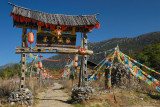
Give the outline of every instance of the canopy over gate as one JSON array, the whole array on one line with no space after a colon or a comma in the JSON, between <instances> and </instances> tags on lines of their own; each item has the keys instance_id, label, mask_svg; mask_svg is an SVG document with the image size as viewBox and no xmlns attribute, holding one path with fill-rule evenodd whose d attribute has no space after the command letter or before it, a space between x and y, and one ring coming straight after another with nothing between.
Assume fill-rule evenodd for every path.
<instances>
[{"instance_id":1,"label":"canopy over gate","mask_svg":"<svg viewBox=\"0 0 160 107\"><path fill-rule=\"evenodd\" d=\"M19 28L36 29L38 29L38 26L40 26L43 28L41 29L47 31L51 30L54 30L56 26L61 26L64 31L71 31L73 26L74 28L75 26L75 31L78 32L88 32L95 27L95 28L99 28L99 24L100 24L96 17L98 14L90 15L70 15L54 14L50 14L38 11L33 10L15 5L11 3L8 3L14 6L13 10L12 11L10 16L14 15L13 16L14 20L14 26L15 26Z\"/></svg>"}]
</instances>

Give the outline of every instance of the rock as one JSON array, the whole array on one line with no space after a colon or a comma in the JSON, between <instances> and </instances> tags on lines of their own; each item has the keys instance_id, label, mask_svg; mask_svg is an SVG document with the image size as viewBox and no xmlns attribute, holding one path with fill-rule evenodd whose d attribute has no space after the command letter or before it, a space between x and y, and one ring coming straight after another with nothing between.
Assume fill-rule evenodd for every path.
<instances>
[{"instance_id":1,"label":"rock","mask_svg":"<svg viewBox=\"0 0 160 107\"><path fill-rule=\"evenodd\" d=\"M32 93L28 88L24 88L21 92L19 89L17 89L11 93L10 98L9 96L8 101L11 105L12 104L27 105L30 106L33 104L33 98L32 100L33 96Z\"/></svg>"},{"instance_id":2,"label":"rock","mask_svg":"<svg viewBox=\"0 0 160 107\"><path fill-rule=\"evenodd\" d=\"M143 100L143 98L139 98L142 100Z\"/></svg>"},{"instance_id":3,"label":"rock","mask_svg":"<svg viewBox=\"0 0 160 107\"><path fill-rule=\"evenodd\" d=\"M15 106L15 102L14 102L9 103L13 106L14 104Z\"/></svg>"},{"instance_id":4,"label":"rock","mask_svg":"<svg viewBox=\"0 0 160 107\"><path fill-rule=\"evenodd\" d=\"M74 87L76 88L72 89L72 95L71 95L73 102L77 103L78 102L82 102L84 100L88 100L90 97L91 99L90 94L93 94L94 91L92 87Z\"/></svg>"},{"instance_id":5,"label":"rock","mask_svg":"<svg viewBox=\"0 0 160 107\"><path fill-rule=\"evenodd\" d=\"M34 103L33 100L29 100L27 101L29 105L32 105Z\"/></svg>"}]
</instances>

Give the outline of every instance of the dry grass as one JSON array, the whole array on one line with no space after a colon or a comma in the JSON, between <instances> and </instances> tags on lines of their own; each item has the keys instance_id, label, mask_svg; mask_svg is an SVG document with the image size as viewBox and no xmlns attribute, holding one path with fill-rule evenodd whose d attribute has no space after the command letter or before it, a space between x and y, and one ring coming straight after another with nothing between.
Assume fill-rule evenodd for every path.
<instances>
[{"instance_id":1,"label":"dry grass","mask_svg":"<svg viewBox=\"0 0 160 107\"><path fill-rule=\"evenodd\" d=\"M19 88L19 78L9 79L1 79L0 77L0 100L3 105L6 105L7 103L7 98L10 96L11 92L18 88ZM53 84L53 81L52 80L48 81L50 80L41 80L41 83L38 79L34 77L30 79L28 78L25 79L25 88L29 88L32 92L34 97L36 98L37 94L41 91L42 91Z\"/></svg>"},{"instance_id":2,"label":"dry grass","mask_svg":"<svg viewBox=\"0 0 160 107\"><path fill-rule=\"evenodd\" d=\"M110 93L102 94L95 96L92 97L92 99L84 101L83 102L79 104L77 103L78 104L73 104L74 107L134 107L132 106L136 107L138 106L139 107L160 107L157 105L160 105L160 93L152 93L148 94L146 93L133 91L127 90L123 90L116 88L118 89L116 89Z\"/></svg>"},{"instance_id":3,"label":"dry grass","mask_svg":"<svg viewBox=\"0 0 160 107\"><path fill-rule=\"evenodd\" d=\"M0 77L0 98L7 97L9 96L11 92L17 88L18 88L19 84L19 83L18 79L1 79Z\"/></svg>"},{"instance_id":4,"label":"dry grass","mask_svg":"<svg viewBox=\"0 0 160 107\"><path fill-rule=\"evenodd\" d=\"M48 87L49 87L53 84L53 80L41 80L41 81L35 77L34 77L30 79L28 78L26 78L26 87L30 89L35 97L36 97L37 94L42 91Z\"/></svg>"},{"instance_id":5,"label":"dry grass","mask_svg":"<svg viewBox=\"0 0 160 107\"><path fill-rule=\"evenodd\" d=\"M68 81L63 80L65 81L61 81L61 85L62 83L64 90L65 88L65 92L71 92L73 84L72 80L66 80Z\"/></svg>"},{"instance_id":6,"label":"dry grass","mask_svg":"<svg viewBox=\"0 0 160 107\"><path fill-rule=\"evenodd\" d=\"M13 79L7 79L3 78L5 79L0 78L0 106L2 104L6 104L7 103L7 99L12 91L14 91L17 87L18 89L19 84L19 80L17 78Z\"/></svg>"}]
</instances>

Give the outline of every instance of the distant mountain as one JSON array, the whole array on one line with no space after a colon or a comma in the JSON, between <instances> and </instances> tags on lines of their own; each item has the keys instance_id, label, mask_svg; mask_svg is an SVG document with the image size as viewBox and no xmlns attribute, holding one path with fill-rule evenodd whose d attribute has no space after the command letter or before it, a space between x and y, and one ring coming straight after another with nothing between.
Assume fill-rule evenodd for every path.
<instances>
[{"instance_id":1,"label":"distant mountain","mask_svg":"<svg viewBox=\"0 0 160 107\"><path fill-rule=\"evenodd\" d=\"M68 60L58 61L55 62L43 60L42 62L43 66L43 67L51 69L59 69L64 68L64 67L68 62L69 64ZM48 59L56 60L59 59L63 59L69 56L72 60L74 56L74 55L60 54L53 56Z\"/></svg>"},{"instance_id":2,"label":"distant mountain","mask_svg":"<svg viewBox=\"0 0 160 107\"><path fill-rule=\"evenodd\" d=\"M0 70L4 70L5 69L8 67L13 67L16 66L14 65L18 63L9 63L8 64L1 66L0 65Z\"/></svg>"},{"instance_id":3,"label":"distant mountain","mask_svg":"<svg viewBox=\"0 0 160 107\"><path fill-rule=\"evenodd\" d=\"M89 43L88 45L89 49L94 51L94 53L97 53L102 52L109 49L116 47L118 44L120 49L123 53L128 54L135 53L135 52L143 50L145 47L152 43L160 40L160 32L154 32L145 34L132 38L114 38L112 39L99 42ZM94 55L89 58L89 60L94 62L97 63L104 58L104 54L99 54L101 55Z\"/></svg>"},{"instance_id":4,"label":"distant mountain","mask_svg":"<svg viewBox=\"0 0 160 107\"><path fill-rule=\"evenodd\" d=\"M126 54L133 53L143 50L144 48L150 44L159 40L160 40L160 32L154 32L145 34L132 38L126 38L128 37L122 38L115 38L107 40L106 40L99 42L92 42L88 43L88 46L89 50L93 50L95 54L96 53L103 52L109 49L116 47L118 44L120 49L120 50ZM67 62L65 61L57 62L53 62L45 61L44 59L43 64L44 66L48 68L55 68L55 69L59 68L63 68ZM98 54L96 54L92 56L89 57L89 60L95 63L97 63L103 59L105 54L103 53L101 54L96 55ZM60 55L51 56L53 57L49 58L50 59L62 59L67 57L68 55L64 54L58 54ZM74 55L69 55L72 59L73 59Z\"/></svg>"}]
</instances>

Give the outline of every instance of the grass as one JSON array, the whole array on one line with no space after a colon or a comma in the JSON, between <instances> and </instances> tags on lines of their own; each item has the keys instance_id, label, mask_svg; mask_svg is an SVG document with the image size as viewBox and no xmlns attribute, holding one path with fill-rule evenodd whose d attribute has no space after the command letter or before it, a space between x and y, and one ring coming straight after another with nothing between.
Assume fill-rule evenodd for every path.
<instances>
[{"instance_id":1,"label":"grass","mask_svg":"<svg viewBox=\"0 0 160 107\"><path fill-rule=\"evenodd\" d=\"M17 87L18 89L19 83L12 82L14 81L10 79L11 80L4 79L0 79L0 97L1 99L4 98L8 97L12 91L16 89Z\"/></svg>"},{"instance_id":2,"label":"grass","mask_svg":"<svg viewBox=\"0 0 160 107\"><path fill-rule=\"evenodd\" d=\"M68 98L67 101L73 100L72 99L72 98Z\"/></svg>"},{"instance_id":3,"label":"grass","mask_svg":"<svg viewBox=\"0 0 160 107\"><path fill-rule=\"evenodd\" d=\"M145 101L151 100L151 97L150 96L146 96L143 98L144 100Z\"/></svg>"},{"instance_id":4,"label":"grass","mask_svg":"<svg viewBox=\"0 0 160 107\"><path fill-rule=\"evenodd\" d=\"M107 103L103 103L102 106L105 107L109 107L111 106Z\"/></svg>"},{"instance_id":5,"label":"grass","mask_svg":"<svg viewBox=\"0 0 160 107\"><path fill-rule=\"evenodd\" d=\"M128 99L128 102L132 105L136 104L137 102L137 100L135 99Z\"/></svg>"},{"instance_id":6,"label":"grass","mask_svg":"<svg viewBox=\"0 0 160 107\"><path fill-rule=\"evenodd\" d=\"M105 103L101 104L97 104L90 106L80 104L76 103L77 104L71 104L75 107L111 107L109 104Z\"/></svg>"},{"instance_id":7,"label":"grass","mask_svg":"<svg viewBox=\"0 0 160 107\"><path fill-rule=\"evenodd\" d=\"M134 94L139 97L143 98L144 101L147 101L152 99L159 100L160 98L160 93L155 92L147 93L137 91L133 91Z\"/></svg>"},{"instance_id":8,"label":"grass","mask_svg":"<svg viewBox=\"0 0 160 107\"><path fill-rule=\"evenodd\" d=\"M139 95L143 94L142 93L138 91L134 91L133 90L134 94Z\"/></svg>"},{"instance_id":9,"label":"grass","mask_svg":"<svg viewBox=\"0 0 160 107\"><path fill-rule=\"evenodd\" d=\"M112 98L108 100L105 100L106 97L105 96L102 102L99 102L97 99L99 98L96 98L95 104L93 104L92 99L91 101L87 101L87 103L81 104L75 103L77 104L71 104L75 107L109 107L118 106L122 107L138 105L146 105L144 106L152 105L154 106L159 103L158 102L160 98L160 93L159 93L155 91L151 89L153 88L146 89L144 88L149 87L145 85L145 86L138 84L139 85L142 87L140 89L134 88L124 89L117 87L112 88L112 92L110 94L111 96L113 91L116 96L118 103L119 104L113 103ZM103 91L104 87L104 82L99 81L95 81L93 84L89 84L97 91ZM71 92L72 82L72 81L68 80L70 81L63 82L64 89L68 91L66 92ZM101 98L101 97L103 98L102 96L98 96ZM71 98L67 99L70 100L71 100ZM103 87L102 89L100 88ZM92 104L94 105L90 105L91 104ZM107 93L106 95L108 95Z\"/></svg>"},{"instance_id":10,"label":"grass","mask_svg":"<svg viewBox=\"0 0 160 107\"><path fill-rule=\"evenodd\" d=\"M107 103L103 103L102 106L105 107L109 107L111 106Z\"/></svg>"},{"instance_id":11,"label":"grass","mask_svg":"<svg viewBox=\"0 0 160 107\"><path fill-rule=\"evenodd\" d=\"M85 107L85 106L77 103L75 104L71 104L75 107Z\"/></svg>"},{"instance_id":12,"label":"grass","mask_svg":"<svg viewBox=\"0 0 160 107\"><path fill-rule=\"evenodd\" d=\"M94 104L96 105L90 106L93 107L102 107L98 104Z\"/></svg>"}]
</instances>

